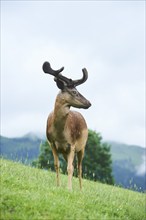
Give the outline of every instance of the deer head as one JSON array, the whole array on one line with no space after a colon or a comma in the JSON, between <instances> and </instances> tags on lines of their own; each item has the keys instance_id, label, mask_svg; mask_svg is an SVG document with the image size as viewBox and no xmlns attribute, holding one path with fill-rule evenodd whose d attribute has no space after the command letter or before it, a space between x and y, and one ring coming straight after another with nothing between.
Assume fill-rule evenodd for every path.
<instances>
[{"instance_id":1,"label":"deer head","mask_svg":"<svg viewBox=\"0 0 146 220\"><path fill-rule=\"evenodd\" d=\"M64 69L64 67L61 68L57 70L53 70L51 67L49 62L45 62L42 67L44 72L46 73L54 76L54 80L56 83L58 88L61 89L62 97L66 103L69 107L72 106L78 108L82 108L86 109L90 107L91 105L91 103L84 97L80 94L76 88L76 86L83 84L87 79L88 77L88 73L86 69L87 68L82 68L83 76L81 79L75 80L70 79L62 75L61 73Z\"/></svg>"}]
</instances>

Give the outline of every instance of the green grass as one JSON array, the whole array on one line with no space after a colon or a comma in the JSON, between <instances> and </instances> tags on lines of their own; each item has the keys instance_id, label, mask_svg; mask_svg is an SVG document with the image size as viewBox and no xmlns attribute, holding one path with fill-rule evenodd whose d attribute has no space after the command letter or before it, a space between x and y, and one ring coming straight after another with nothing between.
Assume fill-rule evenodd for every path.
<instances>
[{"instance_id":1,"label":"green grass","mask_svg":"<svg viewBox=\"0 0 146 220\"><path fill-rule=\"evenodd\" d=\"M0 219L3 220L64 220L71 220L75 219L79 220L90 219L101 220L105 219L118 220L118 219L125 220L131 219L132 220L143 220L146 218L145 213L145 194L143 194L100 183L83 180L83 188L82 193L79 189L78 178L73 178L73 191L70 192L67 188L67 176L61 175L62 184L61 187L56 187L55 180L55 173L45 171L30 167L14 162L1 159L0 163L1 167L1 197L0 210L1 214Z\"/></svg>"}]
</instances>

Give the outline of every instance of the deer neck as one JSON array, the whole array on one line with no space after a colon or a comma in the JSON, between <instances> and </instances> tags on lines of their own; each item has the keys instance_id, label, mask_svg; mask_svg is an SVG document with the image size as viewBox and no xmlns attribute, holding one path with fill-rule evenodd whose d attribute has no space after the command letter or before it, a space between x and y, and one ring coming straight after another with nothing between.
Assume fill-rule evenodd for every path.
<instances>
[{"instance_id":1,"label":"deer neck","mask_svg":"<svg viewBox=\"0 0 146 220\"><path fill-rule=\"evenodd\" d=\"M56 99L54 111L54 115L53 119L55 128L57 128L57 131L59 128L60 132L64 130L64 128L66 121L68 115L70 110L70 106L66 102L64 98L61 94L59 94Z\"/></svg>"}]
</instances>

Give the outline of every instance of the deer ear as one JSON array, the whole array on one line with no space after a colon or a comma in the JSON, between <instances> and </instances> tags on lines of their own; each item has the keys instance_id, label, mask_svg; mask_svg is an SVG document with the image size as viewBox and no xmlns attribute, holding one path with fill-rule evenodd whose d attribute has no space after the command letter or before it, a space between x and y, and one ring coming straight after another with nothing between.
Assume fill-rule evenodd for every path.
<instances>
[{"instance_id":1,"label":"deer ear","mask_svg":"<svg viewBox=\"0 0 146 220\"><path fill-rule=\"evenodd\" d=\"M63 90L65 86L63 82L64 81L62 81L58 79L57 78L56 83L58 88L62 90Z\"/></svg>"}]
</instances>

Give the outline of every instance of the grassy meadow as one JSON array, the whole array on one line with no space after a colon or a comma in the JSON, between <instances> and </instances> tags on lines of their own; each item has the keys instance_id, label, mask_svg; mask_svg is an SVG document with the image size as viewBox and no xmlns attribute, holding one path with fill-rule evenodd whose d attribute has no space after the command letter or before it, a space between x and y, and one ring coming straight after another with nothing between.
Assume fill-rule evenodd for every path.
<instances>
[{"instance_id":1,"label":"grassy meadow","mask_svg":"<svg viewBox=\"0 0 146 220\"><path fill-rule=\"evenodd\" d=\"M74 220L72 219L81 220L87 219L104 220L146 220L145 200L146 198L144 194L127 190L117 187L86 180L83 180L83 191L79 190L78 178L73 178L73 190L69 191L67 188L67 176L61 174L61 181L62 183L60 187L56 187L55 180L55 173L34 168L10 161L2 159L0 160L1 178L0 191L1 195L0 210L0 220Z\"/></svg>"}]
</instances>

